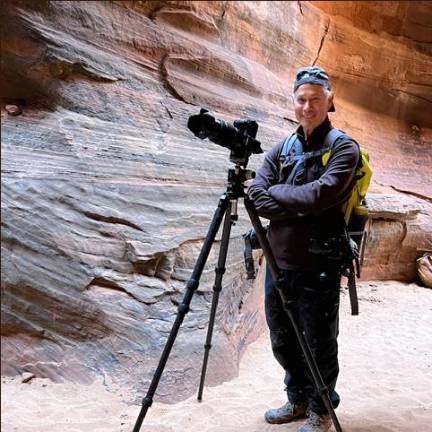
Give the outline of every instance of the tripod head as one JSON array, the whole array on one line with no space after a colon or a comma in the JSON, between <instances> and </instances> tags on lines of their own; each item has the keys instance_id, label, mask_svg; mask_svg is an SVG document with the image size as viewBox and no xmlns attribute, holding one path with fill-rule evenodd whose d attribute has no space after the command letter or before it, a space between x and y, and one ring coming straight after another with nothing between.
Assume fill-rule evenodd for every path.
<instances>
[{"instance_id":1,"label":"tripod head","mask_svg":"<svg viewBox=\"0 0 432 432\"><path fill-rule=\"evenodd\" d=\"M215 118L214 114L201 107L200 114L189 116L188 123L188 127L198 138L203 139L207 138L211 141L217 144L230 149L230 161L245 168L247 165L250 155L254 153L256 154L263 153L260 141L255 139L258 129L258 124L253 120L247 119L235 120L232 125L224 120Z\"/></svg>"},{"instance_id":2,"label":"tripod head","mask_svg":"<svg viewBox=\"0 0 432 432\"><path fill-rule=\"evenodd\" d=\"M251 170L245 168L239 164L235 164L235 168L228 170L228 186L227 191L230 195L232 199L237 199L245 196L245 187L246 187L244 183L248 180L255 178L255 172Z\"/></svg>"}]
</instances>

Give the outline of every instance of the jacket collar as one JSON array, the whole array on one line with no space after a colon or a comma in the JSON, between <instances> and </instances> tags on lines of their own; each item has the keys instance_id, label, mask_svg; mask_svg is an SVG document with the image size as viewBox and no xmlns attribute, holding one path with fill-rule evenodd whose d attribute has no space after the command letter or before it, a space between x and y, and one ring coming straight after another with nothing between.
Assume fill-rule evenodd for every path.
<instances>
[{"instance_id":1,"label":"jacket collar","mask_svg":"<svg viewBox=\"0 0 432 432\"><path fill-rule=\"evenodd\" d=\"M316 150L322 148L325 138L328 133L332 128L331 122L327 116L326 118L319 126L315 128L310 136L306 139L304 131L301 125L297 128L296 133L305 148Z\"/></svg>"}]
</instances>

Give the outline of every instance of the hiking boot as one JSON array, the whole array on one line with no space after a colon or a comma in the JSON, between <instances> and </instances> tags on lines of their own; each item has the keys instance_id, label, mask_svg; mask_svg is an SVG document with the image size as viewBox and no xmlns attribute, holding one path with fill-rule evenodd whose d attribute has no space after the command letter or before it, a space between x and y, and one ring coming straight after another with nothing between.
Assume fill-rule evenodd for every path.
<instances>
[{"instance_id":1,"label":"hiking boot","mask_svg":"<svg viewBox=\"0 0 432 432\"><path fill-rule=\"evenodd\" d=\"M290 422L294 420L302 418L306 418L306 413L307 405L303 403L297 403L291 404L289 401L285 404L279 408L267 410L264 415L265 421L271 424L282 424Z\"/></svg>"},{"instance_id":2,"label":"hiking boot","mask_svg":"<svg viewBox=\"0 0 432 432\"><path fill-rule=\"evenodd\" d=\"M308 414L308 418L304 424L298 430L298 432L325 432L329 431L332 423L330 415L319 415L311 411Z\"/></svg>"}]
</instances>

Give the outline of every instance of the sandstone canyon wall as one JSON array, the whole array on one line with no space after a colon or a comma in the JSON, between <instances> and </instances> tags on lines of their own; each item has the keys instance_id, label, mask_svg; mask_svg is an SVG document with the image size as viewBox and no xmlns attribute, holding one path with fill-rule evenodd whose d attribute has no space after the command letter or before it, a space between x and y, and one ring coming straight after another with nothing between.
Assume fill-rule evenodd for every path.
<instances>
[{"instance_id":1,"label":"sandstone canyon wall","mask_svg":"<svg viewBox=\"0 0 432 432\"><path fill-rule=\"evenodd\" d=\"M5 375L26 372L53 379L90 382L97 374L142 396L156 365L220 195L224 191L229 162L227 149L194 137L186 126L188 117L204 106L227 120L249 117L259 121L258 137L266 150L297 127L289 93L296 68L317 63L333 76L337 112L331 116L334 125L347 131L370 152L374 173L370 203L372 222L366 250L364 278L415 280L415 258L432 247L431 209L432 189L428 173L431 169L431 5L427 2L197 2L111 2L15 1L2 4L1 110L2 138L2 371ZM262 332L262 268L256 285L245 279L241 234L250 227L243 208L233 229L210 360L208 382L213 384L234 377L244 345ZM217 241L176 342L157 394L159 400L174 401L189 395L198 381L218 248ZM253 155L248 166L257 170L263 158Z\"/></svg>"}]
</instances>

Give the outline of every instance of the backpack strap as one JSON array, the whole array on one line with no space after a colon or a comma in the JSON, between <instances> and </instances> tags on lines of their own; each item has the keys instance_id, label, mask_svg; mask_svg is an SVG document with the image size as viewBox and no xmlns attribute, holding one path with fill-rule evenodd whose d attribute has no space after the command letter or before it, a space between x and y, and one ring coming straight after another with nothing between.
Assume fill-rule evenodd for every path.
<instances>
[{"instance_id":1,"label":"backpack strap","mask_svg":"<svg viewBox=\"0 0 432 432\"><path fill-rule=\"evenodd\" d=\"M295 133L285 139L281 148L279 156L279 178L283 179L283 171L287 164L291 165L289 177L284 182L288 184L292 184L294 178L297 174L300 166L308 163L308 160L322 157L322 165L325 167L331 155L335 145L338 140L346 136L345 132L336 128L332 128L328 133L325 138L321 149L304 153L302 144ZM290 156L293 148L295 148L295 154Z\"/></svg>"},{"instance_id":2,"label":"backpack strap","mask_svg":"<svg viewBox=\"0 0 432 432\"><path fill-rule=\"evenodd\" d=\"M335 145L341 138L348 137L345 132L336 128L332 128L328 133L325 138L323 148L327 148L327 152L323 156L323 166L327 165L327 163L330 157ZM349 140L354 142L358 147L360 152L360 147L358 143L353 139L349 137ZM360 154L359 163L357 169L362 166L362 159ZM356 180L360 179L356 177Z\"/></svg>"},{"instance_id":3,"label":"backpack strap","mask_svg":"<svg viewBox=\"0 0 432 432\"><path fill-rule=\"evenodd\" d=\"M341 130L336 128L332 128L328 133L325 138L323 147L326 148L333 149L334 146L337 141L341 138L345 136L346 136L345 132Z\"/></svg>"},{"instance_id":4,"label":"backpack strap","mask_svg":"<svg viewBox=\"0 0 432 432\"><path fill-rule=\"evenodd\" d=\"M280 160L281 164L285 161L291 151L292 148L294 144L297 139L297 137L296 133L294 133L290 136L285 138L279 157L279 162Z\"/></svg>"},{"instance_id":5,"label":"backpack strap","mask_svg":"<svg viewBox=\"0 0 432 432\"><path fill-rule=\"evenodd\" d=\"M358 247L350 235L345 218L343 218L345 226L344 230L347 244L346 245L347 250L345 251L346 257L346 261L344 264L343 275L347 276L347 284L349 293L351 308L351 315L359 315L359 307L356 283L356 276L360 278L360 268ZM325 139L324 146L329 148L328 157L324 160L324 154L323 157L323 164L326 165L338 140L346 136L344 132L335 128L330 130ZM358 143L351 138L350 139L355 142L360 149ZM359 165L361 165L361 156L360 154ZM356 177L356 182L360 177ZM357 166L356 171L357 171L359 166Z\"/></svg>"},{"instance_id":6,"label":"backpack strap","mask_svg":"<svg viewBox=\"0 0 432 432\"><path fill-rule=\"evenodd\" d=\"M285 165L286 164L284 164L288 157L293 147L297 140L297 136L295 132L290 136L286 137L283 143L281 150L279 154L279 178L282 178L282 171Z\"/></svg>"},{"instance_id":7,"label":"backpack strap","mask_svg":"<svg viewBox=\"0 0 432 432\"><path fill-rule=\"evenodd\" d=\"M323 149L325 149L322 159L323 166L326 166L331 156L333 150L337 141L346 135L342 130L335 128L334 128L329 131L324 140L323 147Z\"/></svg>"}]
</instances>

